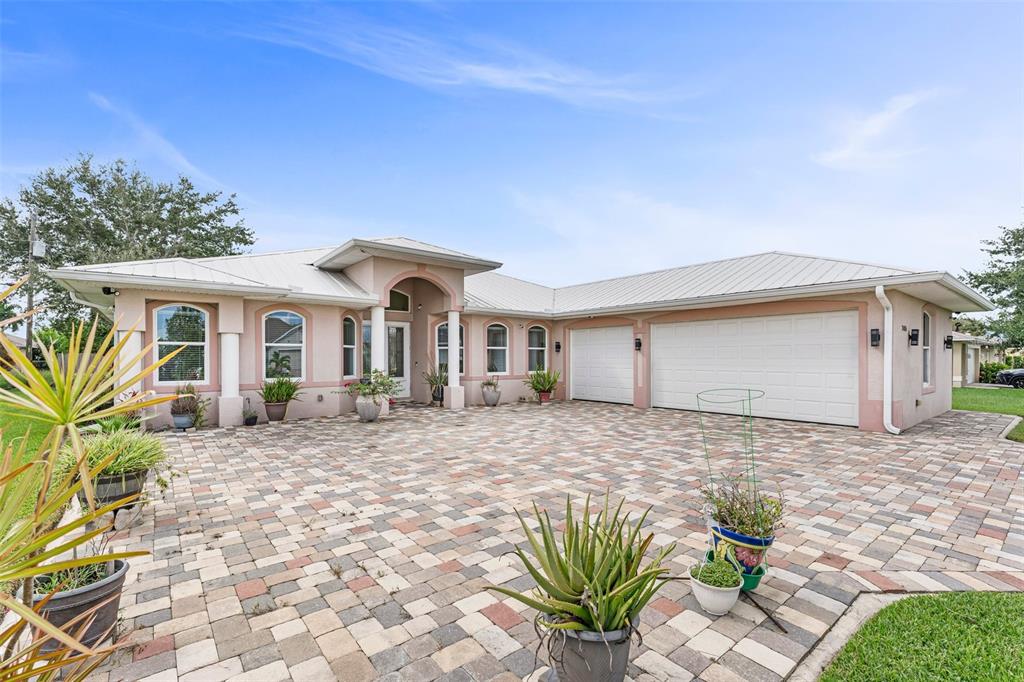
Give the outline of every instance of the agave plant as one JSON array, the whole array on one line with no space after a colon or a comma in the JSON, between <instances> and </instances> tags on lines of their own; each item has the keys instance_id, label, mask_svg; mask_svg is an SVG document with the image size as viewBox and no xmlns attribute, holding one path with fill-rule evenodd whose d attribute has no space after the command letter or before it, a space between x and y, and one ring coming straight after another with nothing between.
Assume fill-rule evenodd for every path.
<instances>
[{"instance_id":1,"label":"agave plant","mask_svg":"<svg viewBox=\"0 0 1024 682\"><path fill-rule=\"evenodd\" d=\"M0 680L84 679L116 646L90 647L79 642L95 613L88 613L58 628L43 617L45 602L33 605L33 580L38 576L146 554L142 552L125 552L79 557L76 551L108 530L111 524L100 522L104 515L134 500L130 497L98 509L94 505L91 480L116 457L116 452L90 467L82 445L82 430L88 423L137 411L169 400L173 397L129 392L130 387L173 357L173 353L140 371L132 369L152 350L149 346L133 357L121 357L128 335L117 343L110 331L98 345L94 345L97 329L95 322L86 336L84 323L70 335L66 360L58 363L58 354L52 345L41 350L54 379L52 385L18 348L0 332L0 376L10 388L0 388L0 409L50 426L48 435L36 452L27 452L24 440L17 448L0 434L0 620L12 611L17 617L0 631ZM54 466L65 443L73 450L78 476L54 476ZM62 520L70 501L81 490L86 494L90 507L68 522ZM24 278L0 294L1 302L25 282ZM43 644L55 640L60 645L53 651L43 651ZM0 323L0 327L34 313L29 311ZM22 600L17 598L18 584L22 587Z\"/></svg>"},{"instance_id":2,"label":"agave plant","mask_svg":"<svg viewBox=\"0 0 1024 682\"><path fill-rule=\"evenodd\" d=\"M669 578L662 562L675 548L674 544L662 549L644 566L644 558L653 540L653 533L642 537L641 529L650 510L646 510L635 525L629 522L629 514L622 514L622 500L612 513L606 496L604 508L593 519L590 514L590 496L586 498L581 519L574 518L571 496L567 496L565 526L559 542L548 514L533 506L540 537L531 529L520 513L516 511L533 553L532 559L518 546L515 551L537 584L537 589L525 594L496 585L486 588L513 598L534 609L544 616L538 620L545 627L553 629L605 632L631 628L637 615Z\"/></svg>"}]
</instances>

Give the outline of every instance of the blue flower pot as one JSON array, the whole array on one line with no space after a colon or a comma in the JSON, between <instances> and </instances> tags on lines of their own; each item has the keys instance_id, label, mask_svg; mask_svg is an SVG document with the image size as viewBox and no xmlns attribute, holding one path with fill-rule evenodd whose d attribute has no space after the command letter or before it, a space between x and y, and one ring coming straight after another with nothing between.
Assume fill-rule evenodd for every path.
<instances>
[{"instance_id":1,"label":"blue flower pot","mask_svg":"<svg viewBox=\"0 0 1024 682\"><path fill-rule=\"evenodd\" d=\"M757 537L749 536L718 526L712 526L712 538L716 549L721 541L731 545L738 563L746 575L752 575L757 573L757 568L764 563L764 554L774 541L774 536L764 537ZM756 561L749 555L756 555Z\"/></svg>"}]
</instances>

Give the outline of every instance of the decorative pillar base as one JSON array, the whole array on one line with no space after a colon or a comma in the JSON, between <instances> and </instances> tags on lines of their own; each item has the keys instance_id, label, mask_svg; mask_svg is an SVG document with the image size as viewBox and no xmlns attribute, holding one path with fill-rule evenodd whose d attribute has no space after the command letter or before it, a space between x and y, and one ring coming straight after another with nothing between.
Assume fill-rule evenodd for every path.
<instances>
[{"instance_id":1,"label":"decorative pillar base","mask_svg":"<svg viewBox=\"0 0 1024 682\"><path fill-rule=\"evenodd\" d=\"M456 410L462 410L465 405L465 390L463 386L446 386L445 391L444 404L447 409Z\"/></svg>"},{"instance_id":2,"label":"decorative pillar base","mask_svg":"<svg viewBox=\"0 0 1024 682\"><path fill-rule=\"evenodd\" d=\"M241 425L243 421L244 398L240 396L232 397L219 397L217 405L218 407L218 424L220 427Z\"/></svg>"}]
</instances>

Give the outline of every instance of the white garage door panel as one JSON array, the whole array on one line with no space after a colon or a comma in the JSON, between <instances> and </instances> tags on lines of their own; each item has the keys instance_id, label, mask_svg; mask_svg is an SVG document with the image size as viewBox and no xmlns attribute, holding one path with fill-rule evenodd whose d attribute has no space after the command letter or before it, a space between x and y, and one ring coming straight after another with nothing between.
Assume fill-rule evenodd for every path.
<instances>
[{"instance_id":1,"label":"white garage door panel","mask_svg":"<svg viewBox=\"0 0 1024 682\"><path fill-rule=\"evenodd\" d=\"M696 409L696 393L715 388L750 388L763 390L767 396L754 404L754 413L759 416L854 425L858 424L858 365L859 361L858 314L854 311L772 316L716 321L689 322L652 325L651 342L652 404L657 407Z\"/></svg>"},{"instance_id":2,"label":"white garage door panel","mask_svg":"<svg viewBox=\"0 0 1024 682\"><path fill-rule=\"evenodd\" d=\"M633 335L631 326L613 327L572 330L570 338L571 370L569 379L570 398L633 404Z\"/></svg>"}]
</instances>

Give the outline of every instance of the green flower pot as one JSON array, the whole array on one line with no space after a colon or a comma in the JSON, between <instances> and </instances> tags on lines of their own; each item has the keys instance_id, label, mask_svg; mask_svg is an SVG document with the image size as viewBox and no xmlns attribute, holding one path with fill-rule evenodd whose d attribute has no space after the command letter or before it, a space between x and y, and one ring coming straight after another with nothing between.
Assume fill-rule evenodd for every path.
<instances>
[{"instance_id":1,"label":"green flower pot","mask_svg":"<svg viewBox=\"0 0 1024 682\"><path fill-rule=\"evenodd\" d=\"M746 592L755 590L763 578L766 574L766 568L762 564L753 569L748 573L741 573L742 583L741 591ZM705 555L708 562L714 560L714 554L713 550L708 550ZM735 565L738 565L732 558L727 556L726 558Z\"/></svg>"}]
</instances>

